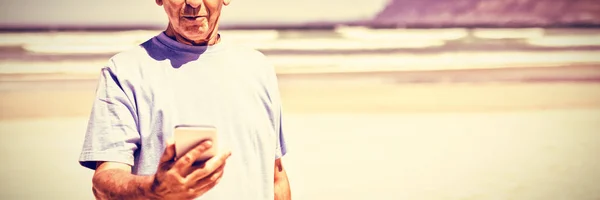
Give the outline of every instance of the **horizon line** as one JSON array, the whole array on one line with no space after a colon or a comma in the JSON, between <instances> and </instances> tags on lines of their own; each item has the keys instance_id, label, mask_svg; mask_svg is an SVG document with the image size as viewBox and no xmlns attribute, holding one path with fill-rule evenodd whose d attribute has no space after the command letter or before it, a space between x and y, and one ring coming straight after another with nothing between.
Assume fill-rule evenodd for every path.
<instances>
[{"instance_id":1,"label":"horizon line","mask_svg":"<svg viewBox=\"0 0 600 200\"><path fill-rule=\"evenodd\" d=\"M220 30L333 30L339 27L345 26L352 27L364 27L374 29L435 29L458 28L472 29L475 28L589 28L593 29L600 28L600 24L586 23L538 24L527 24L523 23L505 24L483 23L475 24L453 23L410 23L403 24L395 23L385 23L365 22L320 22L298 23L246 23L232 24L232 23L220 25ZM167 25L151 24L126 24L104 25L69 25L65 24L51 25L43 25L0 25L0 32L41 32L64 31L118 31L141 30L163 30Z\"/></svg>"}]
</instances>

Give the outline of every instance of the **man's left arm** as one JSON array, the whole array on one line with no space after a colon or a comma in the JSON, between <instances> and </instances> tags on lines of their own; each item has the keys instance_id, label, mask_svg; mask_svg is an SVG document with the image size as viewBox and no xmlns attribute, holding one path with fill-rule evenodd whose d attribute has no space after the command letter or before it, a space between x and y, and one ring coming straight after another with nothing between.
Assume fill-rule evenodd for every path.
<instances>
[{"instance_id":1,"label":"man's left arm","mask_svg":"<svg viewBox=\"0 0 600 200\"><path fill-rule=\"evenodd\" d=\"M291 192L289 183L287 175L280 158L275 160L274 181L274 186L275 200L291 200Z\"/></svg>"},{"instance_id":2,"label":"man's left arm","mask_svg":"<svg viewBox=\"0 0 600 200\"><path fill-rule=\"evenodd\" d=\"M270 101L270 106L269 110L270 114L270 118L276 137L276 144L274 168L274 200L291 200L291 192L287 174L283 166L281 158L287 153L287 149L286 140L284 136L283 126L282 105L277 76L275 69L275 66L267 59L265 60L266 70L266 81L265 85L267 88Z\"/></svg>"}]
</instances>

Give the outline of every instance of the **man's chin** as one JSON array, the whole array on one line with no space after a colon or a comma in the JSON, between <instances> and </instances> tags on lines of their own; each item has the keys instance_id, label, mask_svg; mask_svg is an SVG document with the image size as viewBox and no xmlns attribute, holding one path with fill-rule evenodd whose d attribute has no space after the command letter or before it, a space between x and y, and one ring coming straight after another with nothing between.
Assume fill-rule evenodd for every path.
<instances>
[{"instance_id":1,"label":"man's chin","mask_svg":"<svg viewBox=\"0 0 600 200\"><path fill-rule=\"evenodd\" d=\"M210 39L208 35L202 34L187 34L183 36L188 40L196 42L194 43L208 42Z\"/></svg>"}]
</instances>

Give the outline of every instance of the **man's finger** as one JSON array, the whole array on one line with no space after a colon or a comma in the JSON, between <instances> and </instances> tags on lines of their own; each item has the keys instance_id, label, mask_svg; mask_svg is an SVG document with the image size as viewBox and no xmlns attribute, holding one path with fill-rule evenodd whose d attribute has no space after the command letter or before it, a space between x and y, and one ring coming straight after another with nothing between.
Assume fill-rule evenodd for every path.
<instances>
[{"instance_id":1,"label":"man's finger","mask_svg":"<svg viewBox=\"0 0 600 200\"><path fill-rule=\"evenodd\" d=\"M203 154L210 148L212 147L212 142L210 141L206 141L201 143L188 152L183 156L179 159L177 161L173 167L177 169L181 172L188 168Z\"/></svg>"},{"instance_id":2,"label":"man's finger","mask_svg":"<svg viewBox=\"0 0 600 200\"><path fill-rule=\"evenodd\" d=\"M220 167L225 164L226 160L231 156L231 152L229 151L227 151L214 157L210 159L205 162L205 166L204 168L210 172L212 172L219 168Z\"/></svg>"},{"instance_id":3,"label":"man's finger","mask_svg":"<svg viewBox=\"0 0 600 200\"><path fill-rule=\"evenodd\" d=\"M201 195L207 192L214 187L219 183L223 174L223 172L221 169L220 174L215 174L216 176L215 180L213 181L202 183L199 184L193 187L192 191L194 191L195 195Z\"/></svg>"},{"instance_id":4,"label":"man's finger","mask_svg":"<svg viewBox=\"0 0 600 200\"><path fill-rule=\"evenodd\" d=\"M224 167L226 160L231 154L230 152L225 152L227 153L221 154L210 159L205 162L203 167L195 170L187 176L186 175L186 179L190 182L194 183L208 176L219 169L220 168Z\"/></svg>"},{"instance_id":5,"label":"man's finger","mask_svg":"<svg viewBox=\"0 0 600 200\"><path fill-rule=\"evenodd\" d=\"M167 142L165 150L162 155L160 159L160 163L164 163L173 160L173 159L175 155L175 148L174 141L173 139L169 139Z\"/></svg>"},{"instance_id":6,"label":"man's finger","mask_svg":"<svg viewBox=\"0 0 600 200\"><path fill-rule=\"evenodd\" d=\"M208 171L203 168L199 168L193 171L189 175L185 177L186 181L186 186L189 187L193 187L197 189L203 187L211 182L213 182L217 179L221 177L224 170L226 164L225 163L215 170L211 172Z\"/></svg>"}]
</instances>

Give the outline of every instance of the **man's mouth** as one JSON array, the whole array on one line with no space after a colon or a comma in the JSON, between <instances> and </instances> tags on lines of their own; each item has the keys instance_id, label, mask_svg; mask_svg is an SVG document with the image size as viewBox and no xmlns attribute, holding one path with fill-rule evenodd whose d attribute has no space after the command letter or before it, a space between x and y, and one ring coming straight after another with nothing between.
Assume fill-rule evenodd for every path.
<instances>
[{"instance_id":1,"label":"man's mouth","mask_svg":"<svg viewBox=\"0 0 600 200\"><path fill-rule=\"evenodd\" d=\"M183 18L190 20L196 20L200 18L204 17L206 16L183 16Z\"/></svg>"}]
</instances>

